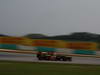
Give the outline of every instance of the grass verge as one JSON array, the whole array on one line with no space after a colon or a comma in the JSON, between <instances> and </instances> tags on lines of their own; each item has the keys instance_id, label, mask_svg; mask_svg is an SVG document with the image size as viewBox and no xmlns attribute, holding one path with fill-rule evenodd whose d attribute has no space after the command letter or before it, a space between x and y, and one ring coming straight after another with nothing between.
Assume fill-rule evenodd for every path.
<instances>
[{"instance_id":1,"label":"grass verge","mask_svg":"<svg viewBox=\"0 0 100 75\"><path fill-rule=\"evenodd\" d=\"M33 62L35 63L31 62L22 62L8 61L0 61L0 75L100 75L100 65L93 65L79 64L65 64L51 63L39 63Z\"/></svg>"}]
</instances>

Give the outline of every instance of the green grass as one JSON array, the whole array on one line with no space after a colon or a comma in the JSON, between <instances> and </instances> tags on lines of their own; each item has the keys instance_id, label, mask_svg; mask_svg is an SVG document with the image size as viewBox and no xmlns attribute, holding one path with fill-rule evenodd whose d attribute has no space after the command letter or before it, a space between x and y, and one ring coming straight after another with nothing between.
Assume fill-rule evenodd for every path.
<instances>
[{"instance_id":1,"label":"green grass","mask_svg":"<svg viewBox=\"0 0 100 75\"><path fill-rule=\"evenodd\" d=\"M25 62L21 62L7 61L0 61L0 75L100 75L100 65L89 65L75 64L59 64L55 63L57 64L53 63L39 63Z\"/></svg>"}]
</instances>

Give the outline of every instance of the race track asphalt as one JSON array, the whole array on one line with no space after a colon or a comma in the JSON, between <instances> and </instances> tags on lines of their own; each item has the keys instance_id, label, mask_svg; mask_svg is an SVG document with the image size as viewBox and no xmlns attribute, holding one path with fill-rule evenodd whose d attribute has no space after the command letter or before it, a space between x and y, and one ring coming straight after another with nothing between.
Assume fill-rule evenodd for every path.
<instances>
[{"instance_id":1,"label":"race track asphalt","mask_svg":"<svg viewBox=\"0 0 100 75\"><path fill-rule=\"evenodd\" d=\"M24 61L29 62L47 62L60 63L69 63L82 64L96 64L100 65L100 58L90 57L72 57L72 61L71 62L65 61L39 61L36 57L35 55L30 54L26 54L14 53L0 52L0 60L5 60L18 61L22 61L26 62Z\"/></svg>"}]
</instances>

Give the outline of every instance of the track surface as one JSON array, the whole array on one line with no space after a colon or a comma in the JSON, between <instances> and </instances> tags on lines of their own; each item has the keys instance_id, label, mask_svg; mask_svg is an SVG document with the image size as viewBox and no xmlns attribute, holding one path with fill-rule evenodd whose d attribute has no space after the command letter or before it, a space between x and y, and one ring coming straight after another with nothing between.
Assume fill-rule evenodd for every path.
<instances>
[{"instance_id":1,"label":"track surface","mask_svg":"<svg viewBox=\"0 0 100 75\"><path fill-rule=\"evenodd\" d=\"M14 53L0 52L0 60L7 60L20 61L34 62L48 62L61 63L71 63L84 64L99 64L100 66L100 58L86 57L72 57L72 62L65 61L67 62L61 61L39 61L36 57L35 55L29 54L24 54Z\"/></svg>"}]
</instances>

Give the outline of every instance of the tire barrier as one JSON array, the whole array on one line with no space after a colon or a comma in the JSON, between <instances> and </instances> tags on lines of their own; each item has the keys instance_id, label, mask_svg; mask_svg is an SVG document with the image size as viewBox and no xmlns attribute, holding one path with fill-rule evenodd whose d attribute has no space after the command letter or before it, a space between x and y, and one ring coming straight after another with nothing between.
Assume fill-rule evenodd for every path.
<instances>
[{"instance_id":1,"label":"tire barrier","mask_svg":"<svg viewBox=\"0 0 100 75\"><path fill-rule=\"evenodd\" d=\"M18 49L17 45L13 44L0 44L0 48L3 49L8 49L17 50Z\"/></svg>"},{"instance_id":2,"label":"tire barrier","mask_svg":"<svg viewBox=\"0 0 100 75\"><path fill-rule=\"evenodd\" d=\"M96 51L86 50L75 50L74 49L73 54L78 54L91 55L96 55Z\"/></svg>"}]
</instances>

